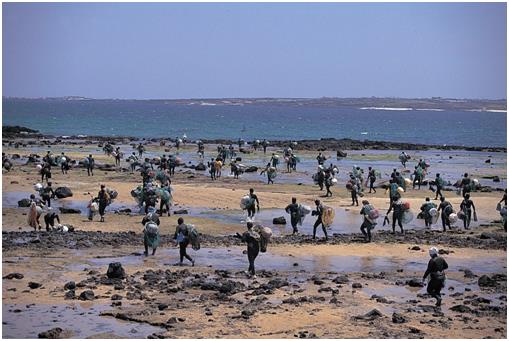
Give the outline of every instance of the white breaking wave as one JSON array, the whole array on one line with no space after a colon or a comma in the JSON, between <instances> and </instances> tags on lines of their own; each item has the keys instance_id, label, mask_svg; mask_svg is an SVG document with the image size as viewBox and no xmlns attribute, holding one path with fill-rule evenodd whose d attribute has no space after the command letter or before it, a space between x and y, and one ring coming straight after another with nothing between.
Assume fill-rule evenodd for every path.
<instances>
[{"instance_id":1,"label":"white breaking wave","mask_svg":"<svg viewBox=\"0 0 509 341\"><path fill-rule=\"evenodd\" d=\"M213 103L203 102L199 105L206 106L214 106L217 104Z\"/></svg>"},{"instance_id":2,"label":"white breaking wave","mask_svg":"<svg viewBox=\"0 0 509 341\"><path fill-rule=\"evenodd\" d=\"M436 109L430 108L428 109L416 109L414 110L423 111L432 111L441 112L445 110L443 109Z\"/></svg>"},{"instance_id":3,"label":"white breaking wave","mask_svg":"<svg viewBox=\"0 0 509 341\"><path fill-rule=\"evenodd\" d=\"M474 112L487 112L502 113L506 113L507 111L508 110L492 109L470 109L465 111Z\"/></svg>"},{"instance_id":4,"label":"white breaking wave","mask_svg":"<svg viewBox=\"0 0 509 341\"><path fill-rule=\"evenodd\" d=\"M365 110L379 110L396 111L411 111L415 109L411 108L400 108L382 107L362 107L358 109Z\"/></svg>"}]
</instances>

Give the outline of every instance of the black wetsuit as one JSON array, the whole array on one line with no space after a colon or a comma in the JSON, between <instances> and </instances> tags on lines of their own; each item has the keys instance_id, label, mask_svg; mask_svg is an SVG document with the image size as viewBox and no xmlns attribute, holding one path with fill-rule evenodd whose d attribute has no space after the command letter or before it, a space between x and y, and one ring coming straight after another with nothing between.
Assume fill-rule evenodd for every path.
<instances>
[{"instance_id":1,"label":"black wetsuit","mask_svg":"<svg viewBox=\"0 0 509 341\"><path fill-rule=\"evenodd\" d=\"M55 198L55 194L52 187L48 186L42 190L41 197L43 201L44 204L48 203L47 204L48 207L51 207L51 198Z\"/></svg>"},{"instance_id":2,"label":"black wetsuit","mask_svg":"<svg viewBox=\"0 0 509 341\"><path fill-rule=\"evenodd\" d=\"M440 177L436 177L435 179L436 191L436 195L435 200L436 200L441 196L442 196L443 183L443 179Z\"/></svg>"},{"instance_id":3,"label":"black wetsuit","mask_svg":"<svg viewBox=\"0 0 509 341\"><path fill-rule=\"evenodd\" d=\"M370 187L369 188L369 193L372 193L372 189L374 193L376 193L376 189L374 188L374 184L376 180L376 175L374 170L371 170L368 175Z\"/></svg>"},{"instance_id":4,"label":"black wetsuit","mask_svg":"<svg viewBox=\"0 0 509 341\"><path fill-rule=\"evenodd\" d=\"M248 271L250 275L255 275L255 261L260 251L260 242L254 235L252 231L247 231L241 235L237 234L237 237L240 237L242 241L247 243L247 253L249 264Z\"/></svg>"},{"instance_id":5,"label":"black wetsuit","mask_svg":"<svg viewBox=\"0 0 509 341\"><path fill-rule=\"evenodd\" d=\"M430 202L424 202L426 203L422 204L420 209L423 215L426 227L430 227L432 225L432 221L433 217L431 216L429 212L432 209L430 208L434 208L434 204Z\"/></svg>"},{"instance_id":6,"label":"black wetsuit","mask_svg":"<svg viewBox=\"0 0 509 341\"><path fill-rule=\"evenodd\" d=\"M395 231L396 221L402 233L404 232L402 223L402 219L404 211L403 203L399 200L395 202L394 201L391 203L391 207L389 209L387 213L388 215L391 211L393 212L392 219L392 226L393 234Z\"/></svg>"},{"instance_id":7,"label":"black wetsuit","mask_svg":"<svg viewBox=\"0 0 509 341\"><path fill-rule=\"evenodd\" d=\"M53 228L55 219L57 220L60 225L60 221L58 213L52 212L51 213L47 213L44 217L45 224L46 226L46 230L49 231L51 225L51 228Z\"/></svg>"},{"instance_id":8,"label":"black wetsuit","mask_svg":"<svg viewBox=\"0 0 509 341\"><path fill-rule=\"evenodd\" d=\"M365 238L369 242L371 242L371 230L377 225L368 220L365 216L365 215L369 214L367 205L364 205L359 214L364 215L364 219L360 229Z\"/></svg>"},{"instance_id":9,"label":"black wetsuit","mask_svg":"<svg viewBox=\"0 0 509 341\"><path fill-rule=\"evenodd\" d=\"M461 182L462 191L462 195L464 198L466 194L471 192L471 179L467 177L468 178L463 178Z\"/></svg>"},{"instance_id":10,"label":"black wetsuit","mask_svg":"<svg viewBox=\"0 0 509 341\"><path fill-rule=\"evenodd\" d=\"M464 228L466 229L470 226L472 215L472 211L473 207L475 210L475 205L471 199L467 199L465 198L460 205L460 209L462 210L465 215L464 219L463 220Z\"/></svg>"},{"instance_id":11,"label":"black wetsuit","mask_svg":"<svg viewBox=\"0 0 509 341\"><path fill-rule=\"evenodd\" d=\"M95 164L95 160L91 157L87 157L88 161L87 168L87 172L88 176L93 176L93 171Z\"/></svg>"},{"instance_id":12,"label":"black wetsuit","mask_svg":"<svg viewBox=\"0 0 509 341\"><path fill-rule=\"evenodd\" d=\"M255 199L251 202L253 203L249 206L247 208L248 217L252 217L251 218L255 215L256 211L256 208L255 203L259 205L259 202L256 194L249 194L250 198Z\"/></svg>"},{"instance_id":13,"label":"black wetsuit","mask_svg":"<svg viewBox=\"0 0 509 341\"><path fill-rule=\"evenodd\" d=\"M285 209L286 212L290 214L290 219L294 234L298 232L297 225L300 219L299 206L297 203L293 203L288 205Z\"/></svg>"},{"instance_id":14,"label":"black wetsuit","mask_svg":"<svg viewBox=\"0 0 509 341\"><path fill-rule=\"evenodd\" d=\"M358 199L358 193L357 191L358 187L355 181L353 180L351 180L349 181L352 186L351 188L352 188L350 192L351 194L352 206L354 205L359 206Z\"/></svg>"},{"instance_id":15,"label":"black wetsuit","mask_svg":"<svg viewBox=\"0 0 509 341\"><path fill-rule=\"evenodd\" d=\"M194 264L193 259L188 255L186 250L189 243L189 234L188 229L186 224L181 224L177 226L176 231L173 239L177 239L178 234L181 233L184 237L183 241L179 241L179 245L180 263L182 263L184 258L188 259L190 261Z\"/></svg>"},{"instance_id":16,"label":"black wetsuit","mask_svg":"<svg viewBox=\"0 0 509 341\"><path fill-rule=\"evenodd\" d=\"M107 206L109 203L109 196L106 190L102 189L98 192L98 196L99 212L102 220L104 218L105 210Z\"/></svg>"},{"instance_id":17,"label":"black wetsuit","mask_svg":"<svg viewBox=\"0 0 509 341\"><path fill-rule=\"evenodd\" d=\"M324 233L326 241L327 239L328 241L328 237L325 225L323 224L322 217L323 209L324 209L322 204L320 204L316 206L316 210L312 212L312 215L316 215L317 216L317 220L315 222L313 226L313 239L317 238L316 237L316 231L317 227L321 224L322 225L322 229Z\"/></svg>"},{"instance_id":18,"label":"black wetsuit","mask_svg":"<svg viewBox=\"0 0 509 341\"><path fill-rule=\"evenodd\" d=\"M437 305L440 305L441 299L440 291L444 287L445 283L445 274L443 271L447 269L448 265L446 261L441 257L439 256L435 256L430 259L426 272L423 276L423 281L429 275L431 280L428 282L427 291L431 296L437 299Z\"/></svg>"},{"instance_id":19,"label":"black wetsuit","mask_svg":"<svg viewBox=\"0 0 509 341\"><path fill-rule=\"evenodd\" d=\"M451 228L450 222L449 218L449 215L454 212L453 211L452 204L451 206L450 202L444 200L444 201L440 203L438 211L442 211L441 217L443 229L443 231L446 231L446 226L448 226L450 230Z\"/></svg>"}]
</instances>

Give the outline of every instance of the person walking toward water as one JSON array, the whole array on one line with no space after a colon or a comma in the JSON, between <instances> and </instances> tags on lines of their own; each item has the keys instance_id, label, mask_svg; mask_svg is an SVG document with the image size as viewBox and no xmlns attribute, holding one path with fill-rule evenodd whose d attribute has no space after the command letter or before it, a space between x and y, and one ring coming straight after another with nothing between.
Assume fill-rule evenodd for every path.
<instances>
[{"instance_id":1,"label":"person walking toward water","mask_svg":"<svg viewBox=\"0 0 509 341\"><path fill-rule=\"evenodd\" d=\"M358 201L358 192L357 179L351 173L350 178L350 179L347 183L346 188L350 191L352 203L351 206L355 206L353 205L359 206Z\"/></svg>"},{"instance_id":2,"label":"person walking toward water","mask_svg":"<svg viewBox=\"0 0 509 341\"><path fill-rule=\"evenodd\" d=\"M435 183L436 189L436 195L435 200L438 200L439 197L442 197L442 191L444 182L442 178L440 177L440 173L436 173Z\"/></svg>"},{"instance_id":3,"label":"person walking toward water","mask_svg":"<svg viewBox=\"0 0 509 341\"><path fill-rule=\"evenodd\" d=\"M473 202L470 198L470 194L468 193L467 193L464 198L460 205L460 208L463 213L463 221L464 227L465 229L469 229L471 221L472 216L472 212L473 210L474 221L477 221L477 217L476 210L475 206Z\"/></svg>"},{"instance_id":4,"label":"person walking toward water","mask_svg":"<svg viewBox=\"0 0 509 341\"><path fill-rule=\"evenodd\" d=\"M322 154L320 151L318 155L316 158L316 159L318 163L318 165L319 165L323 166L325 161L326 161L327 158L323 155Z\"/></svg>"},{"instance_id":5,"label":"person walking toward water","mask_svg":"<svg viewBox=\"0 0 509 341\"><path fill-rule=\"evenodd\" d=\"M60 163L61 161L61 170L62 174L67 174L68 170L70 169L69 164L69 160L65 155L63 151L61 154Z\"/></svg>"},{"instance_id":6,"label":"person walking toward water","mask_svg":"<svg viewBox=\"0 0 509 341\"><path fill-rule=\"evenodd\" d=\"M184 258L188 259L194 267L195 262L187 253L187 247L189 243L189 231L188 227L184 222L184 218L179 218L177 222L178 222L174 236L174 238L178 244L179 247L180 261L178 265L182 266Z\"/></svg>"},{"instance_id":7,"label":"person walking toward water","mask_svg":"<svg viewBox=\"0 0 509 341\"><path fill-rule=\"evenodd\" d=\"M268 141L265 139L261 142L263 148L264 154L266 154L266 150L268 145Z\"/></svg>"},{"instance_id":8,"label":"person walking toward water","mask_svg":"<svg viewBox=\"0 0 509 341\"><path fill-rule=\"evenodd\" d=\"M298 229L297 226L300 219L300 214L299 205L297 204L297 200L294 196L292 199L292 203L288 205L285 209L285 210L289 215L290 213L290 219L293 230L292 236L298 233Z\"/></svg>"},{"instance_id":9,"label":"person walking toward water","mask_svg":"<svg viewBox=\"0 0 509 341\"><path fill-rule=\"evenodd\" d=\"M429 262L426 270L423 276L423 283L429 275L430 277L427 287L427 291L430 295L436 299L436 305L437 307L441 306L442 299L441 296L441 291L443 287L444 289L446 276L444 271L448 269L448 265L444 258L438 256L438 251L436 247L429 248L429 254L431 258Z\"/></svg>"},{"instance_id":10,"label":"person walking toward water","mask_svg":"<svg viewBox=\"0 0 509 341\"><path fill-rule=\"evenodd\" d=\"M377 224L376 221L371 218L370 219L370 214L374 209L374 208L367 200L363 200L362 202L363 206L360 212L360 214L364 216L363 222L360 228L361 231L364 236L366 242L371 242L371 230L375 228L376 224Z\"/></svg>"},{"instance_id":11,"label":"person walking toward water","mask_svg":"<svg viewBox=\"0 0 509 341\"><path fill-rule=\"evenodd\" d=\"M407 152L402 151L402 152L399 157L399 159L403 167L406 168L406 163L410 158L408 154L405 153Z\"/></svg>"},{"instance_id":12,"label":"person walking toward water","mask_svg":"<svg viewBox=\"0 0 509 341\"><path fill-rule=\"evenodd\" d=\"M413 175L414 175L413 185L413 189L415 189L416 183L418 184L418 189L420 190L423 178L423 169L419 166L421 165L416 165L415 168Z\"/></svg>"},{"instance_id":13,"label":"person walking toward water","mask_svg":"<svg viewBox=\"0 0 509 341\"><path fill-rule=\"evenodd\" d=\"M175 174L175 168L177 163L176 158L174 155L169 155L168 159L168 163L169 171L170 176Z\"/></svg>"},{"instance_id":14,"label":"person walking toward water","mask_svg":"<svg viewBox=\"0 0 509 341\"><path fill-rule=\"evenodd\" d=\"M152 248L152 255L155 255L158 246L160 242L160 236L159 229L160 221L159 217L153 208L149 212L143 219L141 223L144 227L143 231L144 235L144 249L145 247L144 255L148 257L148 247Z\"/></svg>"},{"instance_id":15,"label":"person walking toward water","mask_svg":"<svg viewBox=\"0 0 509 341\"><path fill-rule=\"evenodd\" d=\"M272 166L273 167L277 169L277 166L279 162L279 157L274 153L272 153L272 158L271 156L270 162Z\"/></svg>"},{"instance_id":16,"label":"person walking toward water","mask_svg":"<svg viewBox=\"0 0 509 341\"><path fill-rule=\"evenodd\" d=\"M44 204L47 204L47 208L51 208L51 199L55 197L55 193L52 187L52 182L48 182L46 186L41 190L41 197L43 201Z\"/></svg>"},{"instance_id":17,"label":"person walking toward water","mask_svg":"<svg viewBox=\"0 0 509 341\"><path fill-rule=\"evenodd\" d=\"M392 219L392 233L395 234L395 228L397 222L402 234L404 233L402 222L403 215L405 208L404 210L404 205L400 198L394 197L386 214L387 217L391 211L393 212Z\"/></svg>"},{"instance_id":18,"label":"person walking toward water","mask_svg":"<svg viewBox=\"0 0 509 341\"><path fill-rule=\"evenodd\" d=\"M207 164L209 168L209 172L212 180L216 180L216 172L215 161L212 157L211 160L208 164Z\"/></svg>"},{"instance_id":19,"label":"person walking toward water","mask_svg":"<svg viewBox=\"0 0 509 341\"><path fill-rule=\"evenodd\" d=\"M274 184L273 178L274 180L276 173L276 168L272 167L270 161L266 166L260 173L260 175L262 175L266 173L267 177L267 184Z\"/></svg>"},{"instance_id":20,"label":"person walking toward water","mask_svg":"<svg viewBox=\"0 0 509 341\"><path fill-rule=\"evenodd\" d=\"M462 189L462 196L465 197L465 195L471 191L471 183L472 181L468 175L468 173L465 173L460 185L460 186Z\"/></svg>"},{"instance_id":21,"label":"person walking toward water","mask_svg":"<svg viewBox=\"0 0 509 341\"><path fill-rule=\"evenodd\" d=\"M317 218L313 226L313 239L316 239L316 231L318 226L321 225L325 236L325 240L327 241L328 240L328 236L326 228L322 220L322 216L324 209L323 205L321 204L320 200L315 200L316 209L312 212L312 216L317 216Z\"/></svg>"},{"instance_id":22,"label":"person walking toward water","mask_svg":"<svg viewBox=\"0 0 509 341\"><path fill-rule=\"evenodd\" d=\"M444 233L446 230L446 226L448 226L450 231L451 227L451 223L449 217L453 212L453 208L450 202L445 200L445 196L441 196L443 197L440 197L440 202L441 202L438 208L438 212L442 211L441 217L443 229Z\"/></svg>"},{"instance_id":23,"label":"person walking toward water","mask_svg":"<svg viewBox=\"0 0 509 341\"><path fill-rule=\"evenodd\" d=\"M246 208L247 210L248 218L253 218L256 212L255 207L255 203L258 212L260 211L259 200L257 196L254 192L254 188L250 188L249 193L250 200L249 204Z\"/></svg>"},{"instance_id":24,"label":"person walking toward water","mask_svg":"<svg viewBox=\"0 0 509 341\"><path fill-rule=\"evenodd\" d=\"M431 202L429 197L425 197L425 203L422 204L420 209L422 213L425 222L425 226L430 228L433 222L433 216L431 216L430 211L431 209L436 208L436 204L432 202Z\"/></svg>"},{"instance_id":25,"label":"person walking toward water","mask_svg":"<svg viewBox=\"0 0 509 341\"><path fill-rule=\"evenodd\" d=\"M44 182L44 178L46 178L46 183L50 183L49 182L52 177L51 170L51 166L50 162L45 161L40 172L41 172L41 182Z\"/></svg>"},{"instance_id":26,"label":"person walking toward water","mask_svg":"<svg viewBox=\"0 0 509 341\"><path fill-rule=\"evenodd\" d=\"M332 173L328 170L326 170L325 173L325 179L324 183L326 188L326 193L325 197L331 196L332 198L332 193L330 189L330 188L333 184L332 180L333 178Z\"/></svg>"},{"instance_id":27,"label":"person walking toward water","mask_svg":"<svg viewBox=\"0 0 509 341\"><path fill-rule=\"evenodd\" d=\"M122 152L121 154L120 147L116 147L115 152L115 164L116 166L120 166L121 156Z\"/></svg>"},{"instance_id":28,"label":"person walking toward water","mask_svg":"<svg viewBox=\"0 0 509 341\"><path fill-rule=\"evenodd\" d=\"M139 145L137 147L138 152L140 160L143 157L144 147L140 142Z\"/></svg>"},{"instance_id":29,"label":"person walking toward water","mask_svg":"<svg viewBox=\"0 0 509 341\"><path fill-rule=\"evenodd\" d=\"M89 156L87 158L87 172L88 176L93 176L93 171L95 163L95 161L91 154L89 154Z\"/></svg>"},{"instance_id":30,"label":"person walking toward water","mask_svg":"<svg viewBox=\"0 0 509 341\"><path fill-rule=\"evenodd\" d=\"M247 225L247 231L242 234L237 233L234 237L240 238L243 243L244 241L247 245L247 253L249 265L248 269L247 274L256 279L255 266L255 261L260 251L260 241L261 237L259 233L254 231L252 222L247 222L246 227Z\"/></svg>"},{"instance_id":31,"label":"person walking toward water","mask_svg":"<svg viewBox=\"0 0 509 341\"><path fill-rule=\"evenodd\" d=\"M98 198L99 208L100 222L104 222L105 208L109 205L110 201L110 199L109 195L105 189L105 185L103 184L102 183L100 191L98 193L97 200Z\"/></svg>"},{"instance_id":32,"label":"person walking toward water","mask_svg":"<svg viewBox=\"0 0 509 341\"><path fill-rule=\"evenodd\" d=\"M372 189L374 194L375 192L376 194L376 189L374 188L374 184L376 180L376 173L374 169L371 168L373 167L368 167L368 171L369 189L369 193L372 193Z\"/></svg>"}]
</instances>

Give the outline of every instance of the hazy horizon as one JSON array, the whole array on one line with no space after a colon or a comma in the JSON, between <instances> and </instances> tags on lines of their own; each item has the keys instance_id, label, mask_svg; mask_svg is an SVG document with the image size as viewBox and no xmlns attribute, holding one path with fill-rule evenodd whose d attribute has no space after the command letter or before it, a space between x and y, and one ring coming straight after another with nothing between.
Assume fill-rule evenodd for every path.
<instances>
[{"instance_id":1,"label":"hazy horizon","mask_svg":"<svg viewBox=\"0 0 509 341\"><path fill-rule=\"evenodd\" d=\"M413 99L437 97L453 99L492 100L506 99L507 90L506 19L506 3L189 3L3 3L3 97L32 98L57 97L83 97L97 99L156 100L250 98L388 98Z\"/></svg>"}]
</instances>

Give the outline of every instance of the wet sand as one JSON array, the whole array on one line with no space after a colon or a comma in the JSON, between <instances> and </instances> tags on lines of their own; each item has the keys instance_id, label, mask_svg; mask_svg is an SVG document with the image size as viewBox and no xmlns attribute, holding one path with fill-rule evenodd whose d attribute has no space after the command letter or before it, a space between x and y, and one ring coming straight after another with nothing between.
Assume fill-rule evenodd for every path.
<instances>
[{"instance_id":1,"label":"wet sand","mask_svg":"<svg viewBox=\"0 0 509 341\"><path fill-rule=\"evenodd\" d=\"M407 235L392 235L381 225L374 230L374 243L363 244L358 229L362 221L357 207L351 208L349 195L341 178L352 168L335 162L340 168L340 185L332 188L333 198L319 198L338 212L336 221L329 233L334 235L329 243L310 240L312 217L307 217L300 237L287 237L292 228L272 226L269 221L275 216L288 216L283 209L294 195L301 202L312 206L313 200L323 194L306 179L311 176L306 171L285 175L285 182L266 186L263 177L244 174L239 181L226 176L214 182L205 173L179 167L173 180L175 209L187 209L189 214L161 218L162 244L154 257L142 257L141 218L129 193L140 183L140 176L122 172L96 170L94 177L88 177L84 168L74 168L64 176L53 166L53 187L68 186L74 191L72 198L57 200L53 206L79 208L83 214L60 214L64 224L72 224L79 232L61 236L56 233L30 233L26 223L26 208L17 208L17 201L33 192L33 185L40 180L34 164L24 165L24 159L14 162L14 169L3 173L3 276L12 273L23 273L22 279L3 279L3 337L37 337L38 333L56 327L63 328L62 337L196 337L196 328L200 325L200 336L214 338L311 338L461 338L506 337L506 278L506 242L506 235L499 222L500 216L494 208L503 195L497 191L472 193L480 222L472 222L472 230L455 229L443 234L438 225L431 231L424 230L422 220L414 220ZM239 210L239 199L252 187L256 189L263 211L255 219L274 228L275 237L268 250L257 259L258 279L248 279L243 272L248 267L244 247L229 236L245 230L245 214ZM429 258L427 250L431 244L441 249L450 266L441 310L433 307L434 300L427 297L425 288L406 285L408 280L421 278ZM189 252L197 261L195 267L177 267L178 253L171 240L179 216L196 225L203 237L203 249ZM118 191L119 195L107 212L105 223L87 221L84 208L90 197L88 192L97 193L100 182ZM50 149L57 155L61 151L78 160L93 152L97 163L113 163L113 158L104 156L96 144L82 146L52 145ZM397 152L362 151L366 155L352 156L372 161L375 167L398 167ZM478 161L489 155L478 155L470 162L480 175L499 175L504 182L506 175L505 165L484 166ZM110 282L104 278L109 262L120 261L128 276L126 280ZM424 197L433 194L424 187L419 191L410 190L404 195L416 216ZM94 300L66 299L64 285L70 281L77 283L76 297L86 290L94 290ZM5 153L26 155L35 152L42 156L48 146L33 146L29 148L4 148ZM388 196L381 188L376 195L367 195L368 200L383 211L388 208ZM190 145L180 150L193 164L197 164L196 146ZM478 281L484 274L496 279L493 286L479 288ZM247 164L261 162L263 153L243 155ZM457 210L462 199L453 192L445 193ZM163 154L164 148L155 143L146 147L151 154ZM380 311L370 320L352 318L373 310ZM403 323L393 323L393 313L401 314L407 320ZM113 211L130 207L132 214L118 214ZM42 287L30 290L28 282L42 283ZM311 159L316 152L303 152L302 157ZM465 277L464 269L470 269L475 277ZM209 156L215 146L207 146L206 152ZM36 318L42 313L49 317L44 320ZM500 162L506 158L504 153L497 156ZM468 157L463 156L462 164L468 165Z\"/></svg>"}]
</instances>

